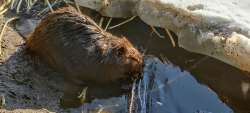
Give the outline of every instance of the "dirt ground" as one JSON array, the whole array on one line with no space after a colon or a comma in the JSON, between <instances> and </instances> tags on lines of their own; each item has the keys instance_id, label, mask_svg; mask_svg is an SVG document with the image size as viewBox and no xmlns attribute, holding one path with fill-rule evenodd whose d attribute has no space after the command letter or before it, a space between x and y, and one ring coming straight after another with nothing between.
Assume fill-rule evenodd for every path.
<instances>
[{"instance_id":1,"label":"dirt ground","mask_svg":"<svg viewBox=\"0 0 250 113\"><path fill-rule=\"evenodd\" d=\"M112 109L113 104L120 103L122 106L115 110L119 110L124 111L124 105L124 101L120 100L125 98L113 98L105 100L99 102L98 100L90 104L87 104L78 108L66 109L60 108L60 100L63 95L63 83L64 85L62 74L55 72L49 68L36 57L31 55L27 50L25 44L25 38L29 32L35 28L28 28L30 27L34 27L33 25L29 25L25 18L26 14L19 16L21 24L16 21L11 22L5 30L1 42L2 50L2 54L0 57L0 113L48 113L52 112L63 113L80 113L78 112L87 113L93 113L97 112L104 113L109 112L104 110L99 111L100 107L111 106ZM2 29L4 24L9 17L13 17L13 14L7 12L7 18L3 17L0 17L0 29ZM41 8L38 3L38 9L40 10ZM114 111L110 110L109 113ZM29 17L32 16L28 14ZM33 12L32 13L36 12L36 10ZM21 29L22 31L18 31ZM104 106L101 104L105 104Z\"/></svg>"},{"instance_id":2,"label":"dirt ground","mask_svg":"<svg viewBox=\"0 0 250 113\"><path fill-rule=\"evenodd\" d=\"M80 113L78 112L87 113L107 113L125 111L124 103L126 99L122 97L116 97L108 99L100 100L96 100L89 104L85 104L85 105L78 108L66 109L60 108L60 99L63 95L63 78L60 74L53 71L44 64L34 57L30 55L27 51L25 47L25 42L23 38L15 31L11 27L7 27L7 28L4 34L2 42L3 54L0 58L1 65L0 66L0 94L4 98L0 98L5 100L5 105L0 109L0 113L49 113L53 112L62 113ZM98 110L101 108L107 108L113 109L108 111L102 110ZM115 107L115 109L111 108Z\"/></svg>"},{"instance_id":3,"label":"dirt ground","mask_svg":"<svg viewBox=\"0 0 250 113\"><path fill-rule=\"evenodd\" d=\"M7 27L6 31L3 36L2 43L2 50L3 54L0 58L1 65L0 66L0 94L5 98L6 104L4 108L9 110L18 109L14 111L20 112L20 109L32 109L37 108L39 112L47 112L49 111L39 110L40 109L47 109L50 111L62 111L59 107L59 101L62 94L61 88L59 84L63 84L63 80L54 81L58 78L59 79L63 77L55 77L60 76L55 73L42 64L31 56L26 51L23 38L17 33L9 27ZM5 110L0 112L7 112ZM29 110L27 111L33 111Z\"/></svg>"}]
</instances>

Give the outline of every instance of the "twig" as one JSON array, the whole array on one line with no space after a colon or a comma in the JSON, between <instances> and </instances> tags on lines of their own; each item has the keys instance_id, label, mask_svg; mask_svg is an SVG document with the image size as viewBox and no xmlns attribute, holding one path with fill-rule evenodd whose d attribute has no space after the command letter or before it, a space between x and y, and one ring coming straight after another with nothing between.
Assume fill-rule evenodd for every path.
<instances>
[{"instance_id":1,"label":"twig","mask_svg":"<svg viewBox=\"0 0 250 113\"><path fill-rule=\"evenodd\" d=\"M97 28L101 34L104 34L104 32L100 25L101 24L103 23L103 16L101 19L99 23L99 25L97 25L97 23L93 20L87 16L86 15L85 19L96 27L97 27Z\"/></svg>"},{"instance_id":2,"label":"twig","mask_svg":"<svg viewBox=\"0 0 250 113\"><path fill-rule=\"evenodd\" d=\"M134 16L116 25L110 27L107 29L112 29L120 26L129 22L133 20L136 16Z\"/></svg>"},{"instance_id":3,"label":"twig","mask_svg":"<svg viewBox=\"0 0 250 113\"><path fill-rule=\"evenodd\" d=\"M4 14L8 9L7 7L6 9L5 9L1 11L0 10L0 15Z\"/></svg>"},{"instance_id":4,"label":"twig","mask_svg":"<svg viewBox=\"0 0 250 113\"><path fill-rule=\"evenodd\" d=\"M112 18L110 17L106 26L104 30L106 31L108 28L112 20Z\"/></svg>"},{"instance_id":5,"label":"twig","mask_svg":"<svg viewBox=\"0 0 250 113\"><path fill-rule=\"evenodd\" d=\"M133 84L131 95L131 98L129 108L129 113L132 113L133 109L133 105L135 93L135 89L136 85L135 87L136 83L135 81Z\"/></svg>"},{"instance_id":6,"label":"twig","mask_svg":"<svg viewBox=\"0 0 250 113\"><path fill-rule=\"evenodd\" d=\"M10 23L12 21L17 19L19 17L12 17L14 18L9 18L11 19L7 20L2 29L0 35L0 56L2 56L2 38L5 30L9 22Z\"/></svg>"},{"instance_id":7,"label":"twig","mask_svg":"<svg viewBox=\"0 0 250 113\"><path fill-rule=\"evenodd\" d=\"M32 0L28 0L28 3L30 7L33 5L34 2L35 4L36 0L33 2Z\"/></svg>"},{"instance_id":8,"label":"twig","mask_svg":"<svg viewBox=\"0 0 250 113\"><path fill-rule=\"evenodd\" d=\"M40 15L45 12L48 11L48 7L45 8L36 15ZM57 4L57 0L51 5L52 7Z\"/></svg>"},{"instance_id":9,"label":"twig","mask_svg":"<svg viewBox=\"0 0 250 113\"><path fill-rule=\"evenodd\" d=\"M2 3L0 6L0 11L4 9L5 7L5 3Z\"/></svg>"},{"instance_id":10,"label":"twig","mask_svg":"<svg viewBox=\"0 0 250 113\"><path fill-rule=\"evenodd\" d=\"M0 16L2 12L3 15L3 12L7 12L5 10L9 9L5 6L8 6L9 5L11 1L10 0L6 0L2 3L4 4L0 4Z\"/></svg>"},{"instance_id":11,"label":"twig","mask_svg":"<svg viewBox=\"0 0 250 113\"><path fill-rule=\"evenodd\" d=\"M53 11L54 13L54 11L49 1L50 0L45 0L49 7L52 13Z\"/></svg>"},{"instance_id":12,"label":"twig","mask_svg":"<svg viewBox=\"0 0 250 113\"><path fill-rule=\"evenodd\" d=\"M27 5L27 7L25 8L29 9L30 7L30 0L25 0L25 1Z\"/></svg>"},{"instance_id":13,"label":"twig","mask_svg":"<svg viewBox=\"0 0 250 113\"><path fill-rule=\"evenodd\" d=\"M170 63L170 62L166 56L165 58L163 54L160 54L160 57L159 57L162 61L164 63Z\"/></svg>"},{"instance_id":14,"label":"twig","mask_svg":"<svg viewBox=\"0 0 250 113\"><path fill-rule=\"evenodd\" d=\"M82 14L82 13L79 6L78 2L75 1L77 0L74 0L75 5L78 11L78 12Z\"/></svg>"},{"instance_id":15,"label":"twig","mask_svg":"<svg viewBox=\"0 0 250 113\"><path fill-rule=\"evenodd\" d=\"M150 26L153 31L158 37L163 38L165 37L159 33L153 26Z\"/></svg>"},{"instance_id":16,"label":"twig","mask_svg":"<svg viewBox=\"0 0 250 113\"><path fill-rule=\"evenodd\" d=\"M12 0L11 3L11 9L15 8L13 7L17 5L15 4L18 3L14 0Z\"/></svg>"},{"instance_id":17,"label":"twig","mask_svg":"<svg viewBox=\"0 0 250 113\"><path fill-rule=\"evenodd\" d=\"M20 12L20 8L22 3L22 0L20 0L18 3L16 11L18 14Z\"/></svg>"},{"instance_id":18,"label":"twig","mask_svg":"<svg viewBox=\"0 0 250 113\"><path fill-rule=\"evenodd\" d=\"M165 30L169 37L171 41L173 47L176 47L176 44L173 38L173 37L170 32L166 27Z\"/></svg>"},{"instance_id":19,"label":"twig","mask_svg":"<svg viewBox=\"0 0 250 113\"><path fill-rule=\"evenodd\" d=\"M103 20L104 22L104 17L101 17L100 22L99 20L99 25L102 29Z\"/></svg>"},{"instance_id":20,"label":"twig","mask_svg":"<svg viewBox=\"0 0 250 113\"><path fill-rule=\"evenodd\" d=\"M37 1L38 0L31 1L33 0L28 0L28 8L27 9L29 12L32 7Z\"/></svg>"}]
</instances>

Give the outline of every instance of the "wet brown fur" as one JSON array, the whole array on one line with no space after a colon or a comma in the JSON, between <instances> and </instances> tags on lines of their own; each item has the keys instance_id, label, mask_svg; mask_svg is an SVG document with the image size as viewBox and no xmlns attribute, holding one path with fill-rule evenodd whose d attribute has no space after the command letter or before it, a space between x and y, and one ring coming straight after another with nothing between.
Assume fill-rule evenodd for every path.
<instances>
[{"instance_id":1,"label":"wet brown fur","mask_svg":"<svg viewBox=\"0 0 250 113\"><path fill-rule=\"evenodd\" d=\"M143 63L143 59L139 51L133 47L133 45L124 37L121 38L104 31L96 25L96 23L88 17L77 12L74 8L70 7L66 7L49 14L44 18L35 30L32 35L28 38L27 43L28 49L37 55L52 67L61 72L65 73L65 77L70 80L79 83L83 82L87 84L94 84L98 83L103 84L114 82L119 82L119 80L129 79L132 80L139 77L138 74L140 74L142 70Z\"/></svg>"}]
</instances>

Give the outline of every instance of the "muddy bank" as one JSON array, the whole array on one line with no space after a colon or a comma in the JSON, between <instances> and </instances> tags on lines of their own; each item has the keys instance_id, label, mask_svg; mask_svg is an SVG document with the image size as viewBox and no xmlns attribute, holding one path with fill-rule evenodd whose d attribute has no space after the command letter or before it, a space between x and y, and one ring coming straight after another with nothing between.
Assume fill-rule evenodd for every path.
<instances>
[{"instance_id":1,"label":"muddy bank","mask_svg":"<svg viewBox=\"0 0 250 113\"><path fill-rule=\"evenodd\" d=\"M2 41L3 47L3 56L1 57L0 76L0 93L5 96L6 104L5 109L30 109L39 108L37 109L46 108L51 110L49 111L60 111L58 104L60 98L63 92L60 92L62 81L57 77L56 73L52 71L45 66L37 62L32 61L33 58L29 55L27 53L25 49L24 40L14 31L9 27L8 27Z\"/></svg>"}]
</instances>

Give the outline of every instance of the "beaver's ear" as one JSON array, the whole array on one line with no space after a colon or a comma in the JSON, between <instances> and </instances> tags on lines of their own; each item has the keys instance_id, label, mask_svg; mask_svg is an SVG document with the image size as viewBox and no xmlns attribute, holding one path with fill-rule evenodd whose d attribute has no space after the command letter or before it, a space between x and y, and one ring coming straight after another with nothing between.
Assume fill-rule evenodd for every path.
<instances>
[{"instance_id":1,"label":"beaver's ear","mask_svg":"<svg viewBox=\"0 0 250 113\"><path fill-rule=\"evenodd\" d=\"M124 55L126 51L126 48L122 46L118 48L116 52L117 52L117 56L119 56L119 57Z\"/></svg>"}]
</instances>

